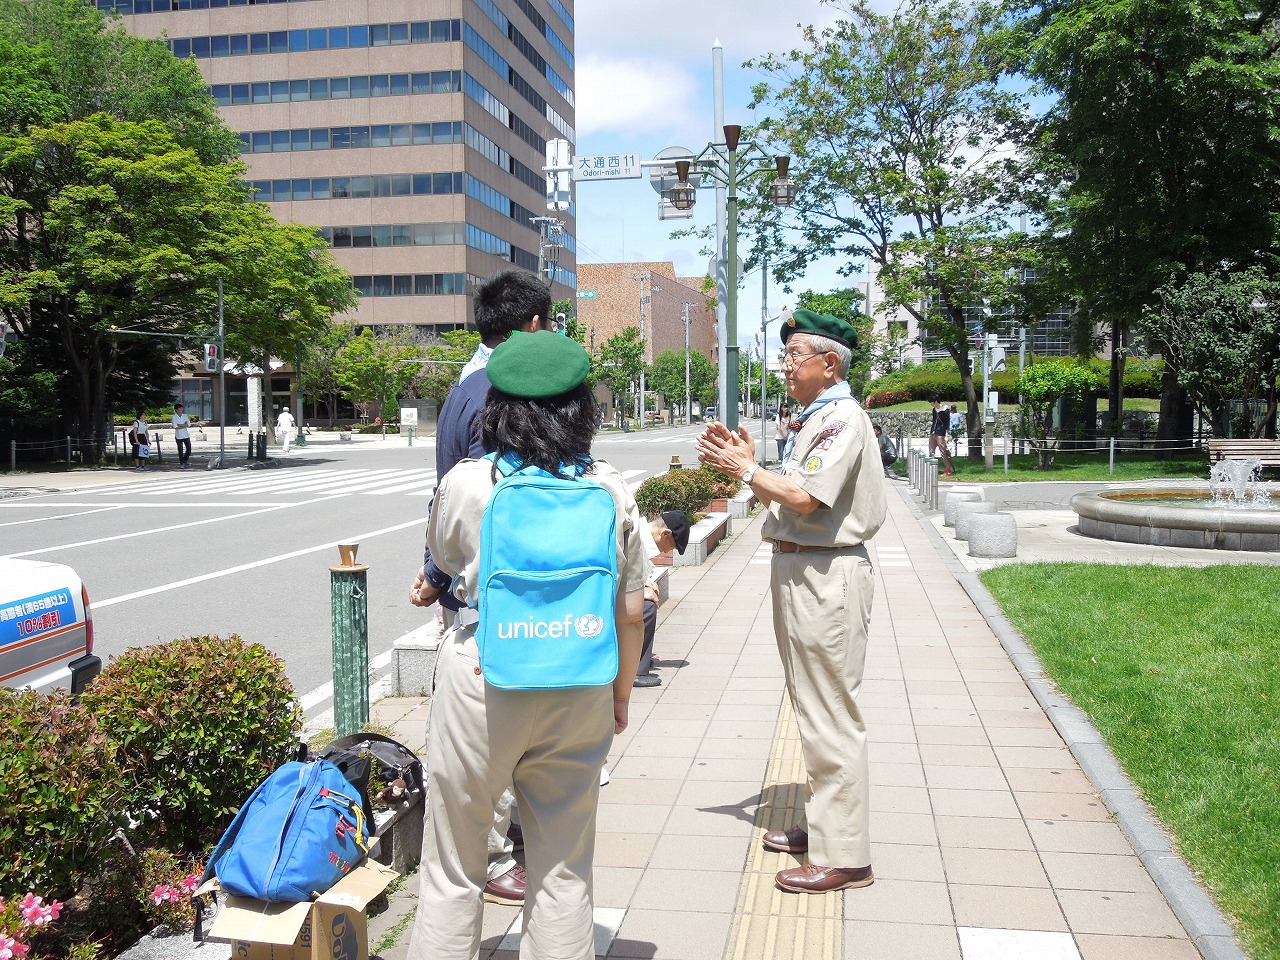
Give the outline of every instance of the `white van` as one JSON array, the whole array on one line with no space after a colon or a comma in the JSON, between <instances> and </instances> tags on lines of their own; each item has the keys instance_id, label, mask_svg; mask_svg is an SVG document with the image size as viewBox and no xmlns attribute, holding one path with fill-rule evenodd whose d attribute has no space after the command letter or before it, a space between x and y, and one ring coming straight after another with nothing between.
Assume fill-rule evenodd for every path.
<instances>
[{"instance_id":1,"label":"white van","mask_svg":"<svg viewBox=\"0 0 1280 960\"><path fill-rule=\"evenodd\" d=\"M0 685L46 693L62 687L79 694L101 671L101 660L92 654L93 627L87 591L78 575L67 565L19 559L0 559Z\"/></svg>"}]
</instances>

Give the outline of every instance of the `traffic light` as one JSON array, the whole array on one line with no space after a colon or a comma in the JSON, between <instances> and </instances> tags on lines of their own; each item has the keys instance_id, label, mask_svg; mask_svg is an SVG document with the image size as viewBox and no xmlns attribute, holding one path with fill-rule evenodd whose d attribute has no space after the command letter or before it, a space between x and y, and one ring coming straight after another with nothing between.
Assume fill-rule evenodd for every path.
<instances>
[{"instance_id":1,"label":"traffic light","mask_svg":"<svg viewBox=\"0 0 1280 960\"><path fill-rule=\"evenodd\" d=\"M204 367L206 371L211 373L217 372L219 362L218 345L215 343L205 343L203 347L204 351Z\"/></svg>"}]
</instances>

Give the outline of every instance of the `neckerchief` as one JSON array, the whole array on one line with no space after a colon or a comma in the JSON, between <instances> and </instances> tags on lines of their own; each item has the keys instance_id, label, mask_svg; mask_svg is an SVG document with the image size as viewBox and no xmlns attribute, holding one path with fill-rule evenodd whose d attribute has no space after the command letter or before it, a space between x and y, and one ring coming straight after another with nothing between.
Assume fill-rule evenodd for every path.
<instances>
[{"instance_id":1,"label":"neckerchief","mask_svg":"<svg viewBox=\"0 0 1280 960\"><path fill-rule=\"evenodd\" d=\"M482 343L478 346L473 356L462 369L459 376L458 383L462 383L471 374L486 367L493 350Z\"/></svg>"},{"instance_id":2,"label":"neckerchief","mask_svg":"<svg viewBox=\"0 0 1280 960\"><path fill-rule=\"evenodd\" d=\"M842 381L824 390L821 394L800 413L799 417L789 424L790 430L782 457L782 473L786 472L792 451L799 431L809 417L826 405L840 399L853 398L848 382Z\"/></svg>"}]
</instances>

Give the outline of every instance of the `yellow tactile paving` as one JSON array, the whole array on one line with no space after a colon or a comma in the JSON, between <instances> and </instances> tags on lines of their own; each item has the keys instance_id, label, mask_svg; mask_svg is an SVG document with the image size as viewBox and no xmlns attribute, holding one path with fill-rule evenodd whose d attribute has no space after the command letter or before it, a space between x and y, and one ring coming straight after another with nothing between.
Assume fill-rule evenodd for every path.
<instances>
[{"instance_id":1,"label":"yellow tactile paving","mask_svg":"<svg viewBox=\"0 0 1280 960\"><path fill-rule=\"evenodd\" d=\"M795 863L791 856L767 851L760 842L765 832L789 827L800 822L807 790L797 725L789 703L784 699L766 772L761 803L758 808L732 928L725 953L725 960L840 960L842 953L842 896L813 896L785 893L777 888L773 880L777 871Z\"/></svg>"}]
</instances>

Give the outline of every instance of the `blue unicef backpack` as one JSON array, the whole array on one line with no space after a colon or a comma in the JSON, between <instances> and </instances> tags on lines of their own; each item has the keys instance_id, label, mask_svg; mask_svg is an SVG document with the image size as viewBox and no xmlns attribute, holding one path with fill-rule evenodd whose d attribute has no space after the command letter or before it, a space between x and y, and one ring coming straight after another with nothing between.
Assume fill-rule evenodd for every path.
<instances>
[{"instance_id":1,"label":"blue unicef backpack","mask_svg":"<svg viewBox=\"0 0 1280 960\"><path fill-rule=\"evenodd\" d=\"M484 680L497 688L523 690L587 687L612 683L618 671L615 601L617 587L616 508L608 489L581 476L581 467L564 467L560 477L508 457L498 460L490 455L503 477L494 487L481 524L477 641Z\"/></svg>"},{"instance_id":2,"label":"blue unicef backpack","mask_svg":"<svg viewBox=\"0 0 1280 960\"><path fill-rule=\"evenodd\" d=\"M368 830L361 801L339 768L325 759L307 763L290 760L267 777L247 799L208 860L202 882L215 874L223 890L231 894L273 902L306 902L323 893L367 856Z\"/></svg>"}]
</instances>

